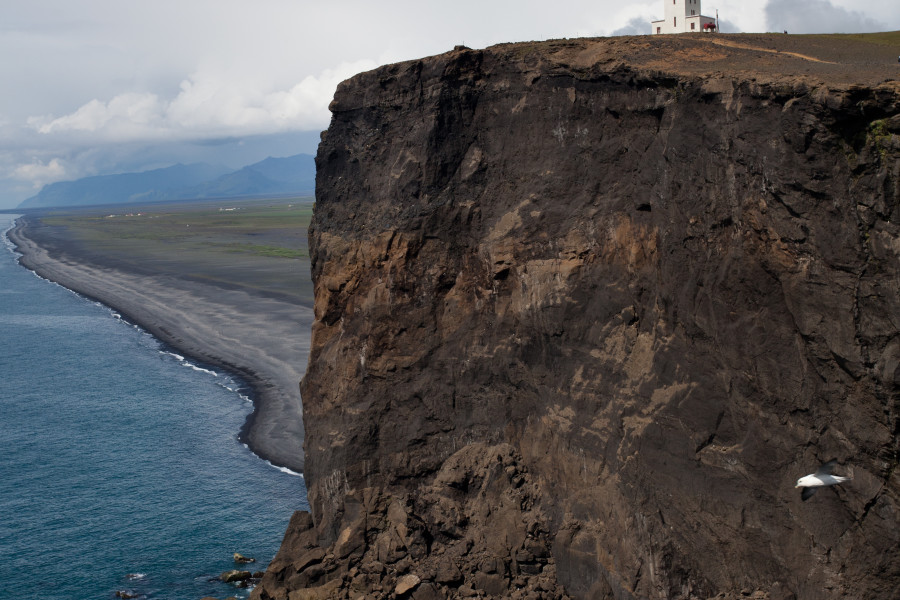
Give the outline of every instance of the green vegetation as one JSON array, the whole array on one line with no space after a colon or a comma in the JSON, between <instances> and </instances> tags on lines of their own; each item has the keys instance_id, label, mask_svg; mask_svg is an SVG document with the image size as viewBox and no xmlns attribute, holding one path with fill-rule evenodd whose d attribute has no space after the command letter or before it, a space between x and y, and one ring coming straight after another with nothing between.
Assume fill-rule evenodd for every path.
<instances>
[{"instance_id":1,"label":"green vegetation","mask_svg":"<svg viewBox=\"0 0 900 600\"><path fill-rule=\"evenodd\" d=\"M855 34L815 34L809 37L825 37L837 40L844 39L861 41L881 46L893 47L900 49L900 31L893 31L891 32L863 33Z\"/></svg>"},{"instance_id":2,"label":"green vegetation","mask_svg":"<svg viewBox=\"0 0 900 600\"><path fill-rule=\"evenodd\" d=\"M195 279L220 284L230 289L244 288L305 303L312 303L307 240L307 230L312 216L313 198L208 201L140 206L130 204L98 208L47 212L40 215L40 237L64 242L70 252L87 260L131 270Z\"/></svg>"},{"instance_id":3,"label":"green vegetation","mask_svg":"<svg viewBox=\"0 0 900 600\"><path fill-rule=\"evenodd\" d=\"M869 124L867 135L867 141L874 146L880 157L883 163L887 158L887 154L892 138L892 134L889 130L885 120L876 120Z\"/></svg>"},{"instance_id":4,"label":"green vegetation","mask_svg":"<svg viewBox=\"0 0 900 600\"><path fill-rule=\"evenodd\" d=\"M282 258L292 258L296 259L309 258L308 250L296 250L274 246L254 244L230 244L229 252L245 252L262 256Z\"/></svg>"},{"instance_id":5,"label":"green vegetation","mask_svg":"<svg viewBox=\"0 0 900 600\"><path fill-rule=\"evenodd\" d=\"M171 243L181 242L199 248L218 245L249 236L262 236L267 239L279 239L272 247L296 249L299 242L305 239L305 231L309 224L312 212L312 199L298 199L274 205L270 200L264 205L230 202L213 206L198 204L146 207L106 207L101 214L84 213L49 213L41 219L45 225L66 227L82 239L118 246L125 251L137 239ZM297 234L302 229L302 236Z\"/></svg>"}]
</instances>

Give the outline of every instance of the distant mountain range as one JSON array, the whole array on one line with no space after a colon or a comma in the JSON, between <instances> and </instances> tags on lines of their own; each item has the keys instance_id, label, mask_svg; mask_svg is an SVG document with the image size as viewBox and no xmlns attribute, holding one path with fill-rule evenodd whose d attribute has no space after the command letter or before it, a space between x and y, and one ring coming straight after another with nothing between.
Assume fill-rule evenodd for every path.
<instances>
[{"instance_id":1,"label":"distant mountain range","mask_svg":"<svg viewBox=\"0 0 900 600\"><path fill-rule=\"evenodd\" d=\"M39 193L23 201L17 208L39 208L81 206L101 204L113 204L258 195L313 194L315 186L315 170L314 157L306 153L283 158L269 158L237 170L200 163L186 165L182 164L143 172L88 177L73 181L58 182L44 186Z\"/></svg>"}]
</instances>

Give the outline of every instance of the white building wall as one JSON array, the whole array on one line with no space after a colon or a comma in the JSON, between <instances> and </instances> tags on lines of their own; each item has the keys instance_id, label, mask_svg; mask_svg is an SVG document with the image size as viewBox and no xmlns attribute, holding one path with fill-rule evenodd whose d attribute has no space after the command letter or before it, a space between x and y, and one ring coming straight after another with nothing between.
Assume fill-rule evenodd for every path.
<instances>
[{"instance_id":1,"label":"white building wall","mask_svg":"<svg viewBox=\"0 0 900 600\"><path fill-rule=\"evenodd\" d=\"M702 28L705 23L715 22L714 18L702 16L701 5L701 0L663 0L665 18L661 20L651 22L651 34L668 34L690 32L703 32Z\"/></svg>"}]
</instances>

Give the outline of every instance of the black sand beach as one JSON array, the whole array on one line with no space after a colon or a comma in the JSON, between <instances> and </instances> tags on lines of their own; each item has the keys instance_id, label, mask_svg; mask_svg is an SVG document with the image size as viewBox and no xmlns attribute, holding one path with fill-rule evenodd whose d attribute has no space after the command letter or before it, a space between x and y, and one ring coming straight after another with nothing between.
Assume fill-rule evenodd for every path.
<instances>
[{"instance_id":1,"label":"black sand beach","mask_svg":"<svg viewBox=\"0 0 900 600\"><path fill-rule=\"evenodd\" d=\"M111 307L131 322L137 324L180 353L235 373L251 385L254 410L240 434L243 441L258 455L274 464L303 472L303 427L299 385L307 360L313 310L293 301L239 286L230 287L172 275L124 268L121 261L104 261L95 254L86 257L77 245L54 239L52 245L37 237L30 217L21 217L8 235L22 255L21 264L50 280Z\"/></svg>"}]
</instances>

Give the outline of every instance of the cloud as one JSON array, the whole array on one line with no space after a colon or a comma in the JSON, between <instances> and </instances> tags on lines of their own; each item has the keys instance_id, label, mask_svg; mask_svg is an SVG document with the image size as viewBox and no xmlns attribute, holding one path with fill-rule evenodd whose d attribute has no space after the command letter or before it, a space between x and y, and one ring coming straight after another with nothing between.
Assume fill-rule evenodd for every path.
<instances>
[{"instance_id":1,"label":"cloud","mask_svg":"<svg viewBox=\"0 0 900 600\"><path fill-rule=\"evenodd\" d=\"M634 17L628 21L628 22L625 26L618 28L611 32L610 36L636 35L640 35L649 33L651 29L650 22L652 19L641 17Z\"/></svg>"},{"instance_id":2,"label":"cloud","mask_svg":"<svg viewBox=\"0 0 900 600\"><path fill-rule=\"evenodd\" d=\"M624 3L611 10L600 11L603 17L603 24L598 28L601 35L615 36L630 35L645 35L651 32L650 22L656 19L656 13L662 13L663 5L659 0L644 0Z\"/></svg>"},{"instance_id":3,"label":"cloud","mask_svg":"<svg viewBox=\"0 0 900 600\"><path fill-rule=\"evenodd\" d=\"M791 33L856 33L880 31L885 28L877 22L859 12L840 7L827 0L770 0L765 7L766 24L768 29L778 31L785 30Z\"/></svg>"},{"instance_id":4,"label":"cloud","mask_svg":"<svg viewBox=\"0 0 900 600\"><path fill-rule=\"evenodd\" d=\"M741 29L731 21L721 18L718 21L719 31L723 33L740 33Z\"/></svg>"},{"instance_id":5,"label":"cloud","mask_svg":"<svg viewBox=\"0 0 900 600\"><path fill-rule=\"evenodd\" d=\"M48 117L29 117L28 124L45 136L68 131L89 132L131 130L136 132L159 123L163 109L163 104L157 95L149 93L123 93L105 103L95 99L82 106L72 113L58 118Z\"/></svg>"},{"instance_id":6,"label":"cloud","mask_svg":"<svg viewBox=\"0 0 900 600\"><path fill-rule=\"evenodd\" d=\"M280 132L324 129L331 118L328 107L338 83L357 73L378 66L374 61L361 60L322 71L318 76L307 76L288 89L266 91L240 80L200 73L182 81L177 94L168 100L155 93L128 92L117 95L107 101L93 99L69 114L61 116L29 117L28 125L43 136L81 137L116 143L159 140L213 139L231 136L263 135Z\"/></svg>"},{"instance_id":7,"label":"cloud","mask_svg":"<svg viewBox=\"0 0 900 600\"><path fill-rule=\"evenodd\" d=\"M30 182L35 190L40 189L46 183L62 180L66 177L66 169L63 165L61 159L54 158L45 163L35 159L32 163L20 165L12 170L12 178Z\"/></svg>"}]
</instances>

